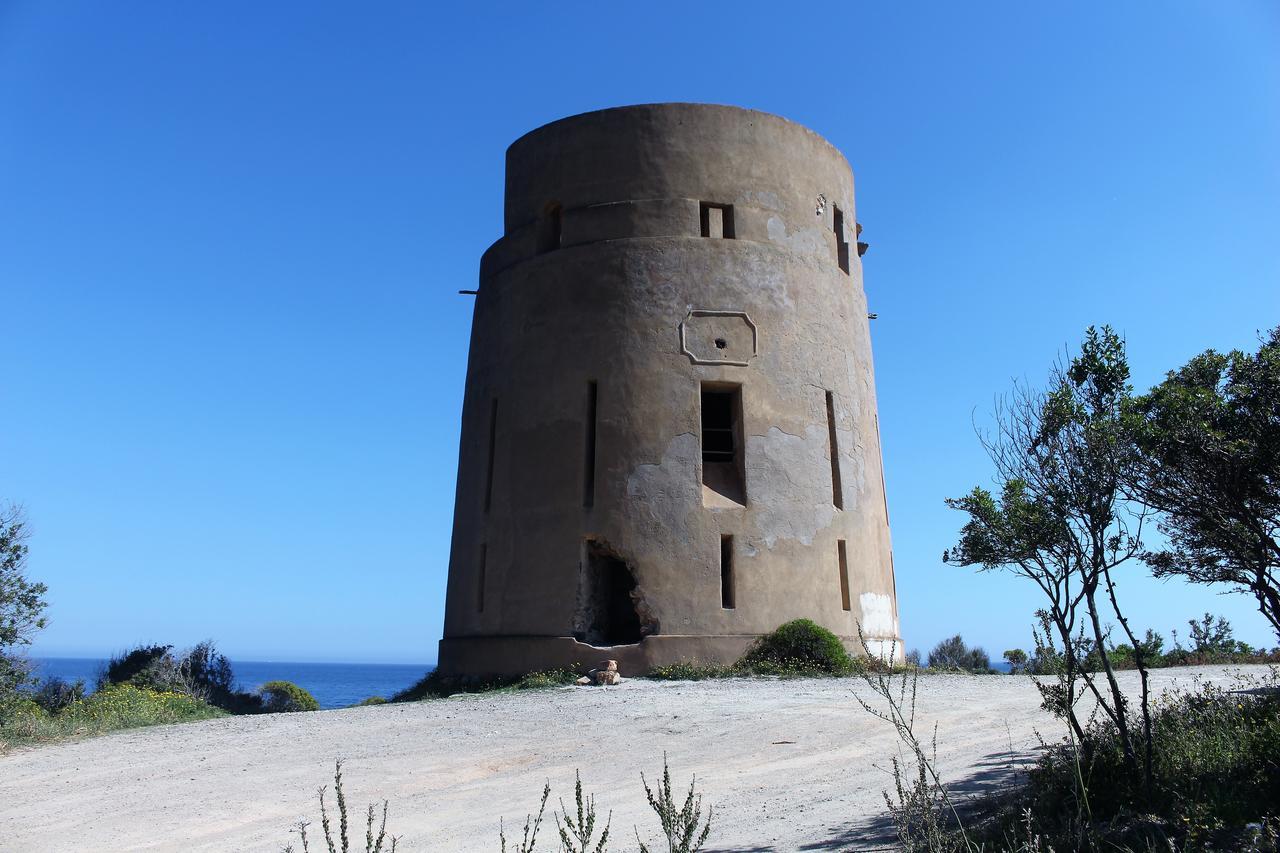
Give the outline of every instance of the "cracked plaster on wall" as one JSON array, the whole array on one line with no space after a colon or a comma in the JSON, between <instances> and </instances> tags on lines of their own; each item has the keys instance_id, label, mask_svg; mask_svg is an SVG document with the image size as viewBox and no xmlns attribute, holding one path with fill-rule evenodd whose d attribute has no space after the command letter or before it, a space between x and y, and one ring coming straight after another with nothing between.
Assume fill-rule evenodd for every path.
<instances>
[{"instance_id":1,"label":"cracked plaster on wall","mask_svg":"<svg viewBox=\"0 0 1280 853\"><path fill-rule=\"evenodd\" d=\"M757 530L766 531L761 540L766 548L773 549L779 540L795 540L810 546L816 534L831 525L836 510L831 503L799 506L796 497L808 491L807 483L830 478L829 462L825 450L827 430L816 426L807 427L803 436L788 433L774 425L764 435L748 435L746 445L748 502L756 509L755 524Z\"/></svg>"},{"instance_id":2,"label":"cracked plaster on wall","mask_svg":"<svg viewBox=\"0 0 1280 853\"><path fill-rule=\"evenodd\" d=\"M643 525L651 527L656 533L669 530L660 538L688 542L692 537L689 520L684 512L671 512L673 508L701 506L701 483L697 482L695 475L700 454L700 443L697 436L691 433L682 433L671 439L660 463L638 464L627 480L627 496L638 507L643 508Z\"/></svg>"},{"instance_id":3,"label":"cracked plaster on wall","mask_svg":"<svg viewBox=\"0 0 1280 853\"><path fill-rule=\"evenodd\" d=\"M789 233L786 224L780 217L771 216L766 223L769 240L801 254L824 256L829 253L825 233L817 228L800 228Z\"/></svg>"}]
</instances>

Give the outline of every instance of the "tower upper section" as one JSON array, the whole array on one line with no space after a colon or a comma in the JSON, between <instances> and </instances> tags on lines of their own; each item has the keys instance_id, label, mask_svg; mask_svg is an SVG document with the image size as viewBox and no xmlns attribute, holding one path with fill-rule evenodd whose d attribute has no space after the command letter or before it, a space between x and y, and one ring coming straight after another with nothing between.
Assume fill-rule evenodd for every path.
<instances>
[{"instance_id":1,"label":"tower upper section","mask_svg":"<svg viewBox=\"0 0 1280 853\"><path fill-rule=\"evenodd\" d=\"M853 238L853 175L842 153L810 129L775 115L730 106L672 103L629 106L586 113L550 123L519 138L507 151L504 235L486 255L481 278L547 251L613 239L707 235L709 227L735 239L780 244L798 252L836 258Z\"/></svg>"}]
</instances>

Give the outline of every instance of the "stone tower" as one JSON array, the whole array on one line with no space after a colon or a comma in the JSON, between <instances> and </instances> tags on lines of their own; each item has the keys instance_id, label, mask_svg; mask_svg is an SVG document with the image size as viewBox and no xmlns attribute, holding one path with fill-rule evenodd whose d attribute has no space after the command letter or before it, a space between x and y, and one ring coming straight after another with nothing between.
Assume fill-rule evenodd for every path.
<instances>
[{"instance_id":1,"label":"stone tower","mask_svg":"<svg viewBox=\"0 0 1280 853\"><path fill-rule=\"evenodd\" d=\"M438 662L443 673L514 673L615 657L626 674L680 660L731 662L759 635L802 616L831 629L856 652L858 627L886 653L899 634L866 302L856 241L853 177L842 153L816 134L781 117L723 105L657 104L602 110L555 121L518 139L507 151L504 232L481 259L467 374L445 621Z\"/></svg>"}]
</instances>

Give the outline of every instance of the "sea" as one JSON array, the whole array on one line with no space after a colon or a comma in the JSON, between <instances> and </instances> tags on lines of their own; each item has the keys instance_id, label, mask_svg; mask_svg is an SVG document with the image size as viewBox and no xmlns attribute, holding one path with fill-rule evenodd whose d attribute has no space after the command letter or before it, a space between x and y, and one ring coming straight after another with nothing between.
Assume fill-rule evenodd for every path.
<instances>
[{"instance_id":1,"label":"sea","mask_svg":"<svg viewBox=\"0 0 1280 853\"><path fill-rule=\"evenodd\" d=\"M230 661L240 690L251 691L271 680L286 680L305 688L315 697L322 709L340 708L356 704L371 696L389 697L396 692L412 685L435 668L433 664L374 664L295 662ZM35 674L38 678L57 677L69 681L83 680L87 689L92 690L107 664L107 659L91 658L34 657L29 660L35 665Z\"/></svg>"}]
</instances>

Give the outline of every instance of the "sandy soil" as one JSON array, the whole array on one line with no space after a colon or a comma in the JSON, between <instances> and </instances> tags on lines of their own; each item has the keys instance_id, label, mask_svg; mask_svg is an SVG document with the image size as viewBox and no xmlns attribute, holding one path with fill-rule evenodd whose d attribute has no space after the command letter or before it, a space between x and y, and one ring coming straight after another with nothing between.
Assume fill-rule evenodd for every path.
<instances>
[{"instance_id":1,"label":"sandy soil","mask_svg":"<svg viewBox=\"0 0 1280 853\"><path fill-rule=\"evenodd\" d=\"M888 784L888 761L899 749L892 728L862 711L854 695L872 696L858 680L729 681L694 683L629 682L613 688L569 688L302 714L242 717L132 731L0 755L0 849L21 851L94 850L278 850L289 841L289 827L303 817L319 824L313 792L331 779L333 758L344 757L347 800L358 808L373 800L391 800L389 828L402 837L400 850L462 851L497 850L499 817L517 837L526 812L535 809L545 779L556 797L571 797L575 767L603 811L611 810L616 850L636 850L634 825L652 839L655 819L645 803L639 775L659 776L665 750L677 785L686 785L692 773L715 812L712 851L785 851L876 848L885 838L882 791ZM1050 740L1060 735L1060 726L1040 710L1035 686L1025 677L937 675L921 678L918 708L923 731L937 724L941 773L957 789L971 793L1002 782L1013 765L1034 753L1037 730ZM1166 669L1152 675L1155 690L1202 679L1223 682L1234 672L1262 667ZM549 808L539 850L557 849ZM1125 672L1126 686L1136 689L1137 679Z\"/></svg>"}]
</instances>

